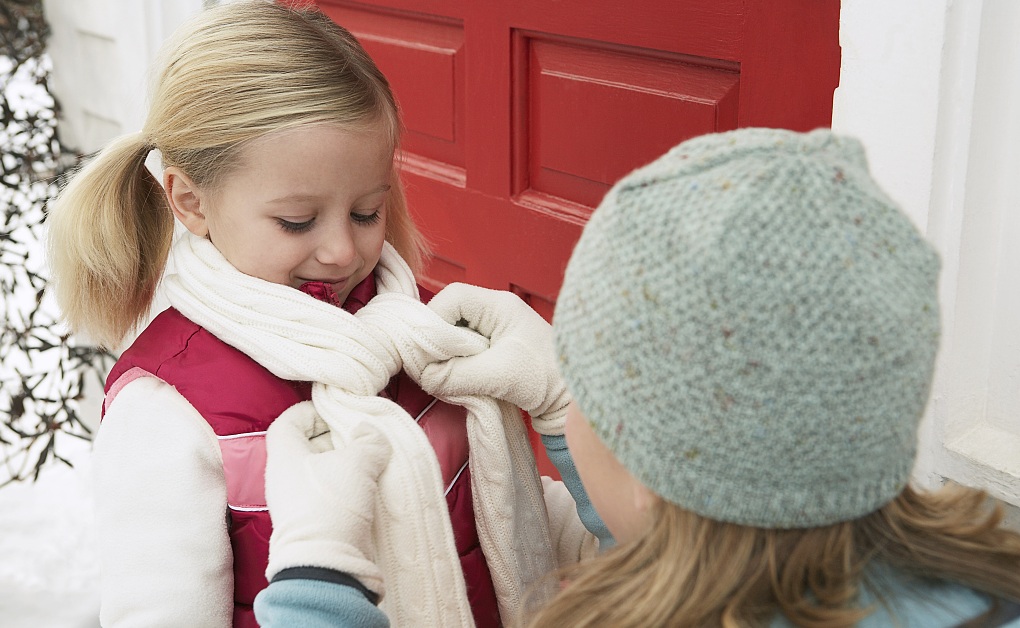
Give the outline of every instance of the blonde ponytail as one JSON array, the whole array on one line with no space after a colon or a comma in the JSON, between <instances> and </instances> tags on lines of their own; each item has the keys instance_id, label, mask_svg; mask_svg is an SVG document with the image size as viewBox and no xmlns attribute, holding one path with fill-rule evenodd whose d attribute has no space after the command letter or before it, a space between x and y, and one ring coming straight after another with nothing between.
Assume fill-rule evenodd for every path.
<instances>
[{"instance_id":1,"label":"blonde ponytail","mask_svg":"<svg viewBox=\"0 0 1020 628\"><path fill-rule=\"evenodd\" d=\"M160 185L143 164L151 147L139 133L119 138L106 147L74 176L52 206L48 217L50 270L58 303L71 330L86 333L90 340L107 349L115 349L124 337L148 312L154 292L167 260L173 231L173 219Z\"/></svg>"}]
</instances>

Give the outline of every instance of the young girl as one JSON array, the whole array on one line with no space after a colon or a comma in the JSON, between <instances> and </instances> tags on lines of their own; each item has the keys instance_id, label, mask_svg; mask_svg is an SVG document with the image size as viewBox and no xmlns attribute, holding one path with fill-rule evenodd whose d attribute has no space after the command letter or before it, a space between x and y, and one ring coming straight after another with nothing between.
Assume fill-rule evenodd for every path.
<instances>
[{"instance_id":1,"label":"young girl","mask_svg":"<svg viewBox=\"0 0 1020 628\"><path fill-rule=\"evenodd\" d=\"M271 524L264 500L265 430L287 407L311 399L336 440L344 436L344 419L331 410L340 398L376 418L399 462L388 478L389 508L378 517L388 525L379 556L393 617L409 625L426 623L500 625L499 608L513 604L537 572L555 563L544 497L523 430L503 434L505 406L478 398L466 424L464 409L435 400L407 376L418 359L443 359L482 350L471 333L465 343L421 303L411 270L422 257L422 241L410 219L393 161L401 126L389 84L354 38L320 13L254 0L206 10L169 42L143 131L115 141L87 165L63 191L49 218L51 262L59 302L71 327L112 349L145 318L171 251L174 217L187 230L173 246L172 272L164 282L171 307L154 318L121 357L107 379L104 419L95 442L96 501L102 568L101 620L104 626L255 626L251 603L265 585ZM536 529L535 560L512 560L518 531ZM530 408L536 415L562 421L567 399L561 388L558 402ZM145 169L145 157L156 148L164 164L162 187ZM564 490L551 490L561 511L574 511ZM523 444L515 448L475 446L495 429L486 442Z\"/></svg>"},{"instance_id":2,"label":"young girl","mask_svg":"<svg viewBox=\"0 0 1020 628\"><path fill-rule=\"evenodd\" d=\"M770 129L747 129L692 139L617 183L591 218L569 263L553 320L561 373L574 397L564 425L569 450L554 458L567 471L575 469L618 546L560 573L563 589L536 613L522 613L528 626L904 626L909 627L1020 626L1020 535L1000 527L1001 515L980 491L953 487L929 493L909 486L918 424L927 401L938 340L937 256L906 217L870 178L860 143L822 130L806 134ZM471 377L514 382L491 354L517 355L542 323L524 307L507 308L504 297L470 287L450 286L429 304L446 318L491 337L488 351L425 368L422 381L428 390L461 385L457 372L471 369ZM351 617L381 618L357 589L319 579L274 581L256 601L262 625L376 625ZM270 432L267 490L272 516L284 521L301 510L278 494L282 471L329 472L332 452L318 453L308 447L306 419L295 414L282 417ZM345 446L345 461L357 471L346 476L370 501L378 468L387 464L387 450L367 428ZM331 541L358 545L354 537L336 533ZM553 435L544 442L560 452Z\"/></svg>"}]
</instances>

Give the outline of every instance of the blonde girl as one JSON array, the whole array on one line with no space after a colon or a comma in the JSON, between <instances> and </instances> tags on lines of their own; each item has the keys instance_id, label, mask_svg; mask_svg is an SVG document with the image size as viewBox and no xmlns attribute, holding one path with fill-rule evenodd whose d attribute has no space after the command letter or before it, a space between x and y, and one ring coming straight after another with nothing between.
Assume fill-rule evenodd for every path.
<instances>
[{"instance_id":1,"label":"blonde girl","mask_svg":"<svg viewBox=\"0 0 1020 628\"><path fill-rule=\"evenodd\" d=\"M419 293L411 274L423 258L423 242L409 215L393 160L400 132L398 111L388 82L353 36L317 11L252 0L208 9L178 31L165 48L143 130L112 142L79 171L58 199L49 218L50 258L58 300L70 328L113 350L145 321L173 247L174 273L165 280L170 307L153 318L121 356L107 380L104 418L95 442L96 503L102 566L101 620L104 626L256 626L251 603L265 585L271 525L263 494L264 432L282 411L312 397L313 386L366 352L326 342L378 293L398 289L416 300ZM431 398L390 360L365 394L380 394L417 419L436 455L429 453L450 514L437 515L460 567L448 586L465 588L474 624L499 625L495 593L475 527L463 410ZM154 149L165 167L160 183L143 164ZM187 231L172 245L175 218Z\"/></svg>"}]
</instances>

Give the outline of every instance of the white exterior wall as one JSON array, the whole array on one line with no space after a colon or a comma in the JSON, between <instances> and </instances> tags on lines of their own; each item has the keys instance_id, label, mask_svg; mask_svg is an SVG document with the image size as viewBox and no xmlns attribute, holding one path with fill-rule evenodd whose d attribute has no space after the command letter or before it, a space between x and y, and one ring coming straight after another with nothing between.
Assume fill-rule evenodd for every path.
<instances>
[{"instance_id":1,"label":"white exterior wall","mask_svg":"<svg viewBox=\"0 0 1020 628\"><path fill-rule=\"evenodd\" d=\"M53 60L53 91L62 105L61 138L66 145L85 153L93 153L113 137L141 129L144 119L148 72L161 44L182 21L203 7L203 0L44 0L45 13L52 29L49 52Z\"/></svg>"},{"instance_id":2,"label":"white exterior wall","mask_svg":"<svg viewBox=\"0 0 1020 628\"><path fill-rule=\"evenodd\" d=\"M1020 3L1008 0L842 0L840 39L843 51L840 86L835 95L833 129L863 138L875 178L899 201L941 253L943 266L940 293L943 334L931 402L923 426L915 475L922 484L933 487L948 479L988 489L994 496L1020 507L1020 254L1020 170L1020 38Z\"/></svg>"},{"instance_id":3,"label":"white exterior wall","mask_svg":"<svg viewBox=\"0 0 1020 628\"><path fill-rule=\"evenodd\" d=\"M943 265L941 292L943 335L932 399L922 430L916 475L923 485L935 486L947 478L988 489L997 497L1020 507L1020 246L1010 246L1020 240L1020 42L1020 1L1004 0L843 0L841 14L842 70L834 102L833 129L862 138L874 175L941 251ZM114 136L142 127L146 72L161 42L182 20L212 0L44 0L53 31L54 89L64 107L63 138L70 145L90 153Z\"/></svg>"}]
</instances>

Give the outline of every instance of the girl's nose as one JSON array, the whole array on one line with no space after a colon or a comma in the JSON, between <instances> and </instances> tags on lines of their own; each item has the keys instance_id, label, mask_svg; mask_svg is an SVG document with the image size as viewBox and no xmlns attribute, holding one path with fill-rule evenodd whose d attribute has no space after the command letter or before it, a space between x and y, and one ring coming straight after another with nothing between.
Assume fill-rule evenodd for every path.
<instances>
[{"instance_id":1,"label":"girl's nose","mask_svg":"<svg viewBox=\"0 0 1020 628\"><path fill-rule=\"evenodd\" d=\"M325 265L332 265L344 268L350 267L357 256L357 252L351 229L345 226L322 230L321 237L317 247L315 257L318 262Z\"/></svg>"}]
</instances>

